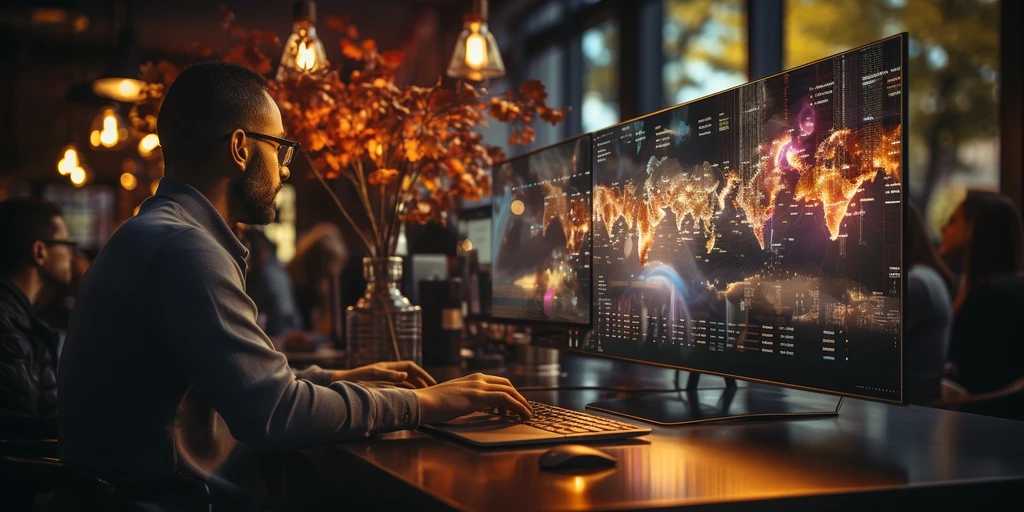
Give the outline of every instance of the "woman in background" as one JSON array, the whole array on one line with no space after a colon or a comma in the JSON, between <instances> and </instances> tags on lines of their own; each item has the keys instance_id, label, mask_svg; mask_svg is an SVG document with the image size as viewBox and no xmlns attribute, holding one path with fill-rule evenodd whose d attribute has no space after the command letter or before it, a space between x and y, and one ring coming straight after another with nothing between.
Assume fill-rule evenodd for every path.
<instances>
[{"instance_id":1,"label":"woman in background","mask_svg":"<svg viewBox=\"0 0 1024 512\"><path fill-rule=\"evenodd\" d=\"M963 270L959 291L954 302L954 316L949 358L955 367L956 380L974 394L1002 389L1024 374L1024 345L1021 341L1020 321L1024 316L1024 278L1020 273L1024 264L1024 229L1019 211L1007 196L992 192L970 191L944 228L940 254L952 261L958 262Z\"/></svg>"},{"instance_id":2,"label":"woman in background","mask_svg":"<svg viewBox=\"0 0 1024 512\"><path fill-rule=\"evenodd\" d=\"M948 356L952 321L952 298L956 287L953 274L941 260L931 240L919 210L911 203L906 225L907 257L905 264L907 269L908 289L905 312L904 333L904 384L906 400L911 403L926 404L941 399L941 380L944 366Z\"/></svg>"}]
</instances>

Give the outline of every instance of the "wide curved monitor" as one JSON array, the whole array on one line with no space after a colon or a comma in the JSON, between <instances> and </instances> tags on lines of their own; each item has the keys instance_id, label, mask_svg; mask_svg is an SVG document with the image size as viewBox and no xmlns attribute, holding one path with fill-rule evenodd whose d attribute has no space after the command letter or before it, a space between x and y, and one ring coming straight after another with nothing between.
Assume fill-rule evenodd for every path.
<instances>
[{"instance_id":1,"label":"wide curved monitor","mask_svg":"<svg viewBox=\"0 0 1024 512\"><path fill-rule=\"evenodd\" d=\"M592 208L592 181L590 165L590 135L585 135L515 157L495 167L493 173L492 214L493 239L491 289L491 318L588 328L592 322L591 230Z\"/></svg>"},{"instance_id":2,"label":"wide curved monitor","mask_svg":"<svg viewBox=\"0 0 1024 512\"><path fill-rule=\"evenodd\" d=\"M601 355L835 394L902 402L902 222L905 202L906 34L900 35L593 133L593 216L594 332L580 349Z\"/></svg>"}]
</instances>

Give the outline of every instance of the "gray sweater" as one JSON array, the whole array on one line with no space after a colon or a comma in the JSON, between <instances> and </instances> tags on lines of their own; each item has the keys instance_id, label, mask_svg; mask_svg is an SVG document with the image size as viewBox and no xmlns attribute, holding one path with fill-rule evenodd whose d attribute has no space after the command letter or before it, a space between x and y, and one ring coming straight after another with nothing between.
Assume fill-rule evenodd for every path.
<instances>
[{"instance_id":1,"label":"gray sweater","mask_svg":"<svg viewBox=\"0 0 1024 512\"><path fill-rule=\"evenodd\" d=\"M419 406L414 392L401 389L373 389L347 382L331 382L331 372L317 368L295 373L256 323L257 309L244 291L246 250L206 197L182 181L165 176L155 195L144 202L138 215L124 223L105 245L81 283L58 371L59 407L59 448L61 461L111 476L172 474L179 471L180 442L173 428L183 396L189 390L220 414L235 439L257 449L281 449L335 442L382 432L415 428L419 423Z\"/></svg>"}]
</instances>

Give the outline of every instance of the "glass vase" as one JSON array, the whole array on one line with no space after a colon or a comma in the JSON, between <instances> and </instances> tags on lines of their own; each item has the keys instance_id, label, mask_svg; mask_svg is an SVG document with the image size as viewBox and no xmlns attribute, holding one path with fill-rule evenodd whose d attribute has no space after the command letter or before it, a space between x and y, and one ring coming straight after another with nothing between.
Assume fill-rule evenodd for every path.
<instances>
[{"instance_id":1,"label":"glass vase","mask_svg":"<svg viewBox=\"0 0 1024 512\"><path fill-rule=\"evenodd\" d=\"M410 303L399 288L403 273L401 257L364 257L363 262L363 272L367 285L365 292L355 305L346 309L346 358L348 367L352 368L384 361L396 361L392 339L392 326L397 341L398 359L413 361L419 366L422 362L422 331L421 308ZM389 327L389 311L391 320Z\"/></svg>"}]
</instances>

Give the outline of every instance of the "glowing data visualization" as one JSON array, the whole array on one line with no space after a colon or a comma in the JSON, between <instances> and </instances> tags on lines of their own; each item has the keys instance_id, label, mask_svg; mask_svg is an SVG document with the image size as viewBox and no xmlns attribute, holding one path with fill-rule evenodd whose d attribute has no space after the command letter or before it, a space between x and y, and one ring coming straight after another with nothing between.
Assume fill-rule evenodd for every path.
<instances>
[{"instance_id":1,"label":"glowing data visualization","mask_svg":"<svg viewBox=\"0 0 1024 512\"><path fill-rule=\"evenodd\" d=\"M903 178L904 68L902 35L595 133L592 138L595 331L583 349L608 355L884 400L901 400L901 327Z\"/></svg>"},{"instance_id":2,"label":"glowing data visualization","mask_svg":"<svg viewBox=\"0 0 1024 512\"><path fill-rule=\"evenodd\" d=\"M492 317L535 321L577 324L587 326L591 325L591 255L592 181L590 165L590 136L583 136L515 158L495 168L493 184L493 220Z\"/></svg>"}]
</instances>

